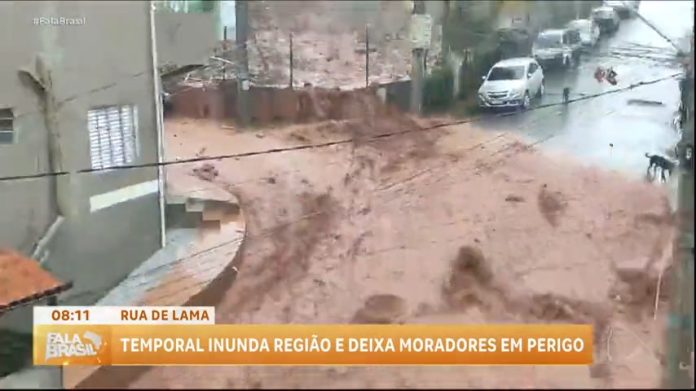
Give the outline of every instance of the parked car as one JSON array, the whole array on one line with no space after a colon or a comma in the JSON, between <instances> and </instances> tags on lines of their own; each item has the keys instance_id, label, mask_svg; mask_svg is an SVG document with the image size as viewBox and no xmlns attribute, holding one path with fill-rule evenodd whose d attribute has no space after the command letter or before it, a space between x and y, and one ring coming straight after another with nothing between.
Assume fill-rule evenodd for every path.
<instances>
[{"instance_id":1,"label":"parked car","mask_svg":"<svg viewBox=\"0 0 696 391\"><path fill-rule=\"evenodd\" d=\"M591 16L593 21L598 25L602 34L610 34L615 32L619 29L620 23L620 19L616 11L611 7L600 7L592 10Z\"/></svg>"},{"instance_id":2,"label":"parked car","mask_svg":"<svg viewBox=\"0 0 696 391\"><path fill-rule=\"evenodd\" d=\"M580 35L581 44L585 47L588 48L594 47L597 43L599 39L600 35L600 30L598 25L591 19L577 19L568 23L567 26L568 29L577 31Z\"/></svg>"},{"instance_id":3,"label":"parked car","mask_svg":"<svg viewBox=\"0 0 696 391\"><path fill-rule=\"evenodd\" d=\"M640 1L635 1L627 0L623 1L619 0L604 0L604 6L613 8L617 14L621 18L627 18L632 17L639 8Z\"/></svg>"},{"instance_id":4,"label":"parked car","mask_svg":"<svg viewBox=\"0 0 696 391\"><path fill-rule=\"evenodd\" d=\"M518 27L514 28L501 28L497 30L497 50L499 59L515 58L520 57L527 56L530 52L534 36L530 31L523 27Z\"/></svg>"},{"instance_id":5,"label":"parked car","mask_svg":"<svg viewBox=\"0 0 696 391\"><path fill-rule=\"evenodd\" d=\"M582 47L581 39L578 31L570 29L556 29L542 31L537 37L532 47L532 55L542 67L561 66L565 68L569 68L578 64Z\"/></svg>"},{"instance_id":6,"label":"parked car","mask_svg":"<svg viewBox=\"0 0 696 391\"><path fill-rule=\"evenodd\" d=\"M530 106L532 97L541 97L544 93L544 75L541 66L532 58L515 58L503 60L495 64L483 78L483 82L478 91L479 106L483 108L518 108L525 109Z\"/></svg>"}]
</instances>

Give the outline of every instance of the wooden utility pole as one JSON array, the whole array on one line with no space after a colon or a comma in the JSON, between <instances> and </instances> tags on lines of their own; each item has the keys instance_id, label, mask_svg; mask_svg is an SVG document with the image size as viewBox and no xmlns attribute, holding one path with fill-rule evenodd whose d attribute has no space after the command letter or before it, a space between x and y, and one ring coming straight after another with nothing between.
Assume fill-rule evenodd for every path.
<instances>
[{"instance_id":1,"label":"wooden utility pole","mask_svg":"<svg viewBox=\"0 0 696 391\"><path fill-rule=\"evenodd\" d=\"M247 46L249 29L248 12L248 1L242 0L235 1L236 15L236 44L239 51L239 72L237 76L237 112L239 125L243 127L249 125L251 116L249 95L250 81L248 58L248 50Z\"/></svg>"},{"instance_id":2,"label":"wooden utility pole","mask_svg":"<svg viewBox=\"0 0 696 391\"><path fill-rule=\"evenodd\" d=\"M424 81L425 49L416 45L412 50L411 92L411 111L416 114L420 114L422 110L423 91ZM414 4L413 15L425 15L425 2L421 0L414 0ZM414 28L412 23L412 28Z\"/></svg>"},{"instance_id":3,"label":"wooden utility pole","mask_svg":"<svg viewBox=\"0 0 696 391\"><path fill-rule=\"evenodd\" d=\"M369 26L365 26L365 64L366 68L365 73L365 88L369 88L369 65L370 67L369 60L369 52L370 48L369 43Z\"/></svg>"},{"instance_id":4,"label":"wooden utility pole","mask_svg":"<svg viewBox=\"0 0 696 391\"><path fill-rule=\"evenodd\" d=\"M680 84L682 95L682 104L684 108L682 115L687 115L683 119L682 138L677 147L679 162L677 221L678 235L673 246L674 267L673 272L675 284L668 320L668 330L667 371L665 375L665 387L673 389L688 389L694 387L693 371L694 331L694 185L693 149L694 139L694 105L693 40L692 42L690 63L687 67L684 80Z\"/></svg>"},{"instance_id":5,"label":"wooden utility pole","mask_svg":"<svg viewBox=\"0 0 696 391\"><path fill-rule=\"evenodd\" d=\"M676 49L677 53L681 54L682 50L672 39L660 30L653 24L641 15L639 11L628 6L630 12L637 17L649 27L664 39Z\"/></svg>"},{"instance_id":6,"label":"wooden utility pole","mask_svg":"<svg viewBox=\"0 0 696 391\"><path fill-rule=\"evenodd\" d=\"M294 86L294 66L293 61L294 63L293 42L293 34L294 33L290 32L289 37L289 88L292 90Z\"/></svg>"}]
</instances>

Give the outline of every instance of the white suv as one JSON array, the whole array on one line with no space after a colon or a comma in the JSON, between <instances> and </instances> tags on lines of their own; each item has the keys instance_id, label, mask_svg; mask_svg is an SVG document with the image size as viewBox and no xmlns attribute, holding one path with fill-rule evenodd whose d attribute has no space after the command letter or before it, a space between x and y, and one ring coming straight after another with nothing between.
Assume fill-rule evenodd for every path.
<instances>
[{"instance_id":1,"label":"white suv","mask_svg":"<svg viewBox=\"0 0 696 391\"><path fill-rule=\"evenodd\" d=\"M532 58L514 58L504 60L497 63L491 68L487 75L483 77L483 83L478 91L479 106L483 108L506 108L515 107L525 109L530 106L532 97L541 97L544 93L544 76L540 65Z\"/></svg>"},{"instance_id":2,"label":"white suv","mask_svg":"<svg viewBox=\"0 0 696 391\"><path fill-rule=\"evenodd\" d=\"M578 65L580 53L582 46L580 34L576 29L554 29L542 31L537 37L532 47L532 55L543 67L552 66L562 66L568 68Z\"/></svg>"}]
</instances>

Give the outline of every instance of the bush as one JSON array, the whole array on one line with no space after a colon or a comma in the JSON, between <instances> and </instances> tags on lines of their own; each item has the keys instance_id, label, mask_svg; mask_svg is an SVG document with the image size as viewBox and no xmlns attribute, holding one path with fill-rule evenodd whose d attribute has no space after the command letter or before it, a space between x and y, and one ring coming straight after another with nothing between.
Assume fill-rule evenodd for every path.
<instances>
[{"instance_id":1,"label":"bush","mask_svg":"<svg viewBox=\"0 0 696 391\"><path fill-rule=\"evenodd\" d=\"M454 99L453 95L454 91L453 87L454 77L453 73L450 67L445 66L433 70L431 74L426 78L424 87L423 98L423 108L429 111L440 110L448 108L452 103Z\"/></svg>"},{"instance_id":2,"label":"bush","mask_svg":"<svg viewBox=\"0 0 696 391\"><path fill-rule=\"evenodd\" d=\"M460 80L460 88L459 99L468 99L476 96L476 92L481 84L481 76L485 75L498 60L498 56L496 52L492 50L481 50L476 53L473 63L468 64L464 64Z\"/></svg>"}]
</instances>

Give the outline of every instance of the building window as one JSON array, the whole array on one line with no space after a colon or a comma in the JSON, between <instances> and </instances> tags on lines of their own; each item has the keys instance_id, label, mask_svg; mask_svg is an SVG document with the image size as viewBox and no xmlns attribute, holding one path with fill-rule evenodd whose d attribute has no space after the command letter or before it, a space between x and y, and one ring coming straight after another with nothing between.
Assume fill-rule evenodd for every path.
<instances>
[{"instance_id":1,"label":"building window","mask_svg":"<svg viewBox=\"0 0 696 391\"><path fill-rule=\"evenodd\" d=\"M99 169L130 164L135 161L137 146L137 126L138 122L137 107L130 105L112 106L95 108L88 111L88 122L91 162L92 168Z\"/></svg>"},{"instance_id":2,"label":"building window","mask_svg":"<svg viewBox=\"0 0 696 391\"><path fill-rule=\"evenodd\" d=\"M12 109L4 108L0 110L0 144L10 144L14 143L15 139L14 124L14 115Z\"/></svg>"},{"instance_id":3,"label":"building window","mask_svg":"<svg viewBox=\"0 0 696 391\"><path fill-rule=\"evenodd\" d=\"M157 8L168 10L173 12L190 13L209 13L215 11L215 1L197 0L164 0L156 3Z\"/></svg>"}]
</instances>

